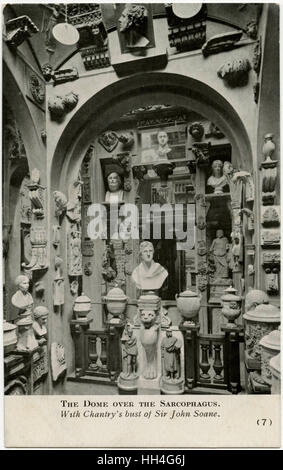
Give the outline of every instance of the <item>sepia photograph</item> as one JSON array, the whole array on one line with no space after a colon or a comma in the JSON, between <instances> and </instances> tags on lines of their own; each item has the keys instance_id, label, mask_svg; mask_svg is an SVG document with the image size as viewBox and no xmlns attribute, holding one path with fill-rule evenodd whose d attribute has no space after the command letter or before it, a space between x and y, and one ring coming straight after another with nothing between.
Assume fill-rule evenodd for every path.
<instances>
[{"instance_id":1,"label":"sepia photograph","mask_svg":"<svg viewBox=\"0 0 283 470\"><path fill-rule=\"evenodd\" d=\"M68 417L68 400L77 397L86 409L112 398L112 404L131 402L131 412L144 396L159 409L178 403L166 419L201 416L217 419L215 400L248 400L248 410L263 400L276 399L280 408L281 373L280 362L280 146L279 3L21 3L13 1L2 6L2 245L4 384L7 434L13 444L11 412L12 395L31 405L55 396L63 410L62 419ZM189 403L204 403L208 404L192 413ZM118 415L101 415L119 425ZM168 446L176 443L168 428ZM269 419L266 413L256 419ZM281 437L279 427L275 441Z\"/></svg>"}]
</instances>

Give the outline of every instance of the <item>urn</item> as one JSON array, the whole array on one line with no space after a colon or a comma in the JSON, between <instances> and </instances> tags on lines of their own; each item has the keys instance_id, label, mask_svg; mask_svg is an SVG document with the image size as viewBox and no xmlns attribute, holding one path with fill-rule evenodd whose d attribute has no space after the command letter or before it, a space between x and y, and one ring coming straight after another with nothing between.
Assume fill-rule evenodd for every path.
<instances>
[{"instance_id":1,"label":"urn","mask_svg":"<svg viewBox=\"0 0 283 470\"><path fill-rule=\"evenodd\" d=\"M91 302L89 298L83 292L82 295L77 297L74 304L73 310L76 316L76 318L86 318L91 309Z\"/></svg>"},{"instance_id":2,"label":"urn","mask_svg":"<svg viewBox=\"0 0 283 470\"><path fill-rule=\"evenodd\" d=\"M262 378L267 384L271 386L272 382L272 374L270 364L270 360L277 355L280 351L280 326L278 330L274 330L267 335L262 338L259 343L261 347L261 372Z\"/></svg>"},{"instance_id":3,"label":"urn","mask_svg":"<svg viewBox=\"0 0 283 470\"><path fill-rule=\"evenodd\" d=\"M280 353L270 359L270 368L272 375L271 395L272 394L276 394L280 395L281 391L281 372L280 357Z\"/></svg>"},{"instance_id":4,"label":"urn","mask_svg":"<svg viewBox=\"0 0 283 470\"><path fill-rule=\"evenodd\" d=\"M115 288L110 289L107 295L105 296L103 300L105 301L107 310L108 312L109 313L115 317L120 317L125 311L128 298L124 293L123 290L117 287L113 287Z\"/></svg>"},{"instance_id":5,"label":"urn","mask_svg":"<svg viewBox=\"0 0 283 470\"><path fill-rule=\"evenodd\" d=\"M178 310L181 314L184 320L184 321L188 321L193 322L192 319L198 316L200 308L201 296L199 295L195 292L189 290L189 289L179 294L179 295L177 293L175 297L176 301Z\"/></svg>"},{"instance_id":6,"label":"urn","mask_svg":"<svg viewBox=\"0 0 283 470\"><path fill-rule=\"evenodd\" d=\"M237 326L234 322L240 315L241 311L241 297L235 294L238 291L231 286L228 288L224 290L225 294L221 297L222 305L222 313L224 317L228 320L228 322L227 326L234 328Z\"/></svg>"},{"instance_id":7,"label":"urn","mask_svg":"<svg viewBox=\"0 0 283 470\"><path fill-rule=\"evenodd\" d=\"M259 343L262 338L280 326L280 310L275 306L268 303L262 303L252 310L250 310L243 315L245 322L245 341L247 358L251 368L255 369L256 367L260 367L261 357L261 347ZM252 360L252 363L249 361Z\"/></svg>"},{"instance_id":8,"label":"urn","mask_svg":"<svg viewBox=\"0 0 283 470\"><path fill-rule=\"evenodd\" d=\"M4 320L3 325L3 336L4 354L7 354L12 351L15 347L17 343L17 333L16 335L17 326Z\"/></svg>"}]
</instances>

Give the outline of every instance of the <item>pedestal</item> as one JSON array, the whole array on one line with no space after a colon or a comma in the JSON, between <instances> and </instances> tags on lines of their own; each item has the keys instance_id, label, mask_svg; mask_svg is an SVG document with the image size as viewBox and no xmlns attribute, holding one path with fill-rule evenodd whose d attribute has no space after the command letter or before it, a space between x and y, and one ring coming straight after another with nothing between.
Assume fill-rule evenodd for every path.
<instances>
[{"instance_id":1,"label":"pedestal","mask_svg":"<svg viewBox=\"0 0 283 470\"><path fill-rule=\"evenodd\" d=\"M160 383L160 389L162 394L172 395L176 395L183 394L184 392L184 382L185 382L183 378L177 379L173 379L172 381L168 380L167 380L163 377L162 376Z\"/></svg>"},{"instance_id":2,"label":"pedestal","mask_svg":"<svg viewBox=\"0 0 283 470\"><path fill-rule=\"evenodd\" d=\"M186 385L189 390L193 389L197 384L198 376L199 360L199 356L198 333L200 328L199 324L189 326L185 326L181 324L180 327L180 331L182 332L184 341L184 351L185 373L185 379Z\"/></svg>"},{"instance_id":3,"label":"pedestal","mask_svg":"<svg viewBox=\"0 0 283 470\"><path fill-rule=\"evenodd\" d=\"M131 374L131 376L127 377L126 378L125 374L121 373L118 378L117 384L119 392L119 394L124 395L130 394L131 395L136 395L138 389L137 385L138 379L138 375L136 374Z\"/></svg>"},{"instance_id":4,"label":"pedestal","mask_svg":"<svg viewBox=\"0 0 283 470\"><path fill-rule=\"evenodd\" d=\"M225 359L224 364L224 380L226 380L228 390L233 394L237 394L241 391L240 378L240 353L239 346L242 341L243 343L243 326L238 326L231 328L226 325L222 325L221 330L225 333L224 356Z\"/></svg>"},{"instance_id":5,"label":"pedestal","mask_svg":"<svg viewBox=\"0 0 283 470\"><path fill-rule=\"evenodd\" d=\"M78 377L84 375L86 367L85 360L86 355L85 350L85 333L89 328L89 326L92 320L87 318L82 318L76 319L70 321L72 335L74 339L75 347L75 376Z\"/></svg>"}]
</instances>

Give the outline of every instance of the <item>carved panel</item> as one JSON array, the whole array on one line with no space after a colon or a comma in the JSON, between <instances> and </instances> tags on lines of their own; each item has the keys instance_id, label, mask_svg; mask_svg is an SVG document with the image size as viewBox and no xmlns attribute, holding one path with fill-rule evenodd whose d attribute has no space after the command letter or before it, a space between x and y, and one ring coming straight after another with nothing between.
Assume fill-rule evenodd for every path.
<instances>
[{"instance_id":1,"label":"carved panel","mask_svg":"<svg viewBox=\"0 0 283 470\"><path fill-rule=\"evenodd\" d=\"M261 245L264 246L279 246L281 237L279 229L263 229L261 232Z\"/></svg>"},{"instance_id":2,"label":"carved panel","mask_svg":"<svg viewBox=\"0 0 283 470\"><path fill-rule=\"evenodd\" d=\"M45 95L45 85L34 73L30 75L29 80L29 88L32 96L35 102L41 105L44 103Z\"/></svg>"},{"instance_id":3,"label":"carved panel","mask_svg":"<svg viewBox=\"0 0 283 470\"><path fill-rule=\"evenodd\" d=\"M261 208L261 222L264 227L276 227L280 225L280 206L264 206L262 207Z\"/></svg>"},{"instance_id":4,"label":"carved panel","mask_svg":"<svg viewBox=\"0 0 283 470\"><path fill-rule=\"evenodd\" d=\"M94 256L94 242L91 240L84 240L82 243L82 255L87 257L91 257Z\"/></svg>"},{"instance_id":5,"label":"carved panel","mask_svg":"<svg viewBox=\"0 0 283 470\"><path fill-rule=\"evenodd\" d=\"M214 36L207 41L202 47L202 52L204 57L221 52L233 49L236 43L241 39L242 35L242 31L234 31L232 32L224 33Z\"/></svg>"},{"instance_id":6,"label":"carved panel","mask_svg":"<svg viewBox=\"0 0 283 470\"><path fill-rule=\"evenodd\" d=\"M261 323L248 321L247 320L245 330L245 338L246 350L249 357L260 361L261 357L261 347L259 343L261 339L275 329L278 324L259 322Z\"/></svg>"},{"instance_id":7,"label":"carved panel","mask_svg":"<svg viewBox=\"0 0 283 470\"><path fill-rule=\"evenodd\" d=\"M68 235L68 276L78 276L82 275L82 263L81 240L81 233L74 224L70 229Z\"/></svg>"},{"instance_id":8,"label":"carved panel","mask_svg":"<svg viewBox=\"0 0 283 470\"><path fill-rule=\"evenodd\" d=\"M64 119L65 115L73 110L76 106L78 102L79 98L78 94L74 93L75 92L71 92L63 96L57 95L49 98L48 103L48 107L50 114L51 120L55 121L60 122Z\"/></svg>"},{"instance_id":9,"label":"carved panel","mask_svg":"<svg viewBox=\"0 0 283 470\"><path fill-rule=\"evenodd\" d=\"M107 131L100 135L100 136L98 139L98 141L107 152L110 153L117 147L118 143L118 138L117 134L113 131Z\"/></svg>"},{"instance_id":10,"label":"carved panel","mask_svg":"<svg viewBox=\"0 0 283 470\"><path fill-rule=\"evenodd\" d=\"M16 48L22 44L26 40L30 38L31 36L39 31L37 27L27 15L24 15L19 17L11 19L6 22L6 43L13 48Z\"/></svg>"}]
</instances>

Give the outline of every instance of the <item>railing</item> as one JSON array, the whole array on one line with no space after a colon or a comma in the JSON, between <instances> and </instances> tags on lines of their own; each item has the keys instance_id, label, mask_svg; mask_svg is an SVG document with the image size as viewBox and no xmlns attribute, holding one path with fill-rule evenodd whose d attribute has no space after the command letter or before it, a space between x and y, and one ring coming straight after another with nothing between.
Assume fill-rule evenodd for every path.
<instances>
[{"instance_id":1,"label":"railing","mask_svg":"<svg viewBox=\"0 0 283 470\"><path fill-rule=\"evenodd\" d=\"M236 395L241 390L240 379L240 361L239 346L243 339L243 326L237 326L234 328L230 328L225 325L221 327L222 333L218 334L199 334L199 325L187 326L180 325L180 329L184 337L185 359L185 373L186 385L188 393L200 392L199 387L216 392L222 390Z\"/></svg>"}]
</instances>

